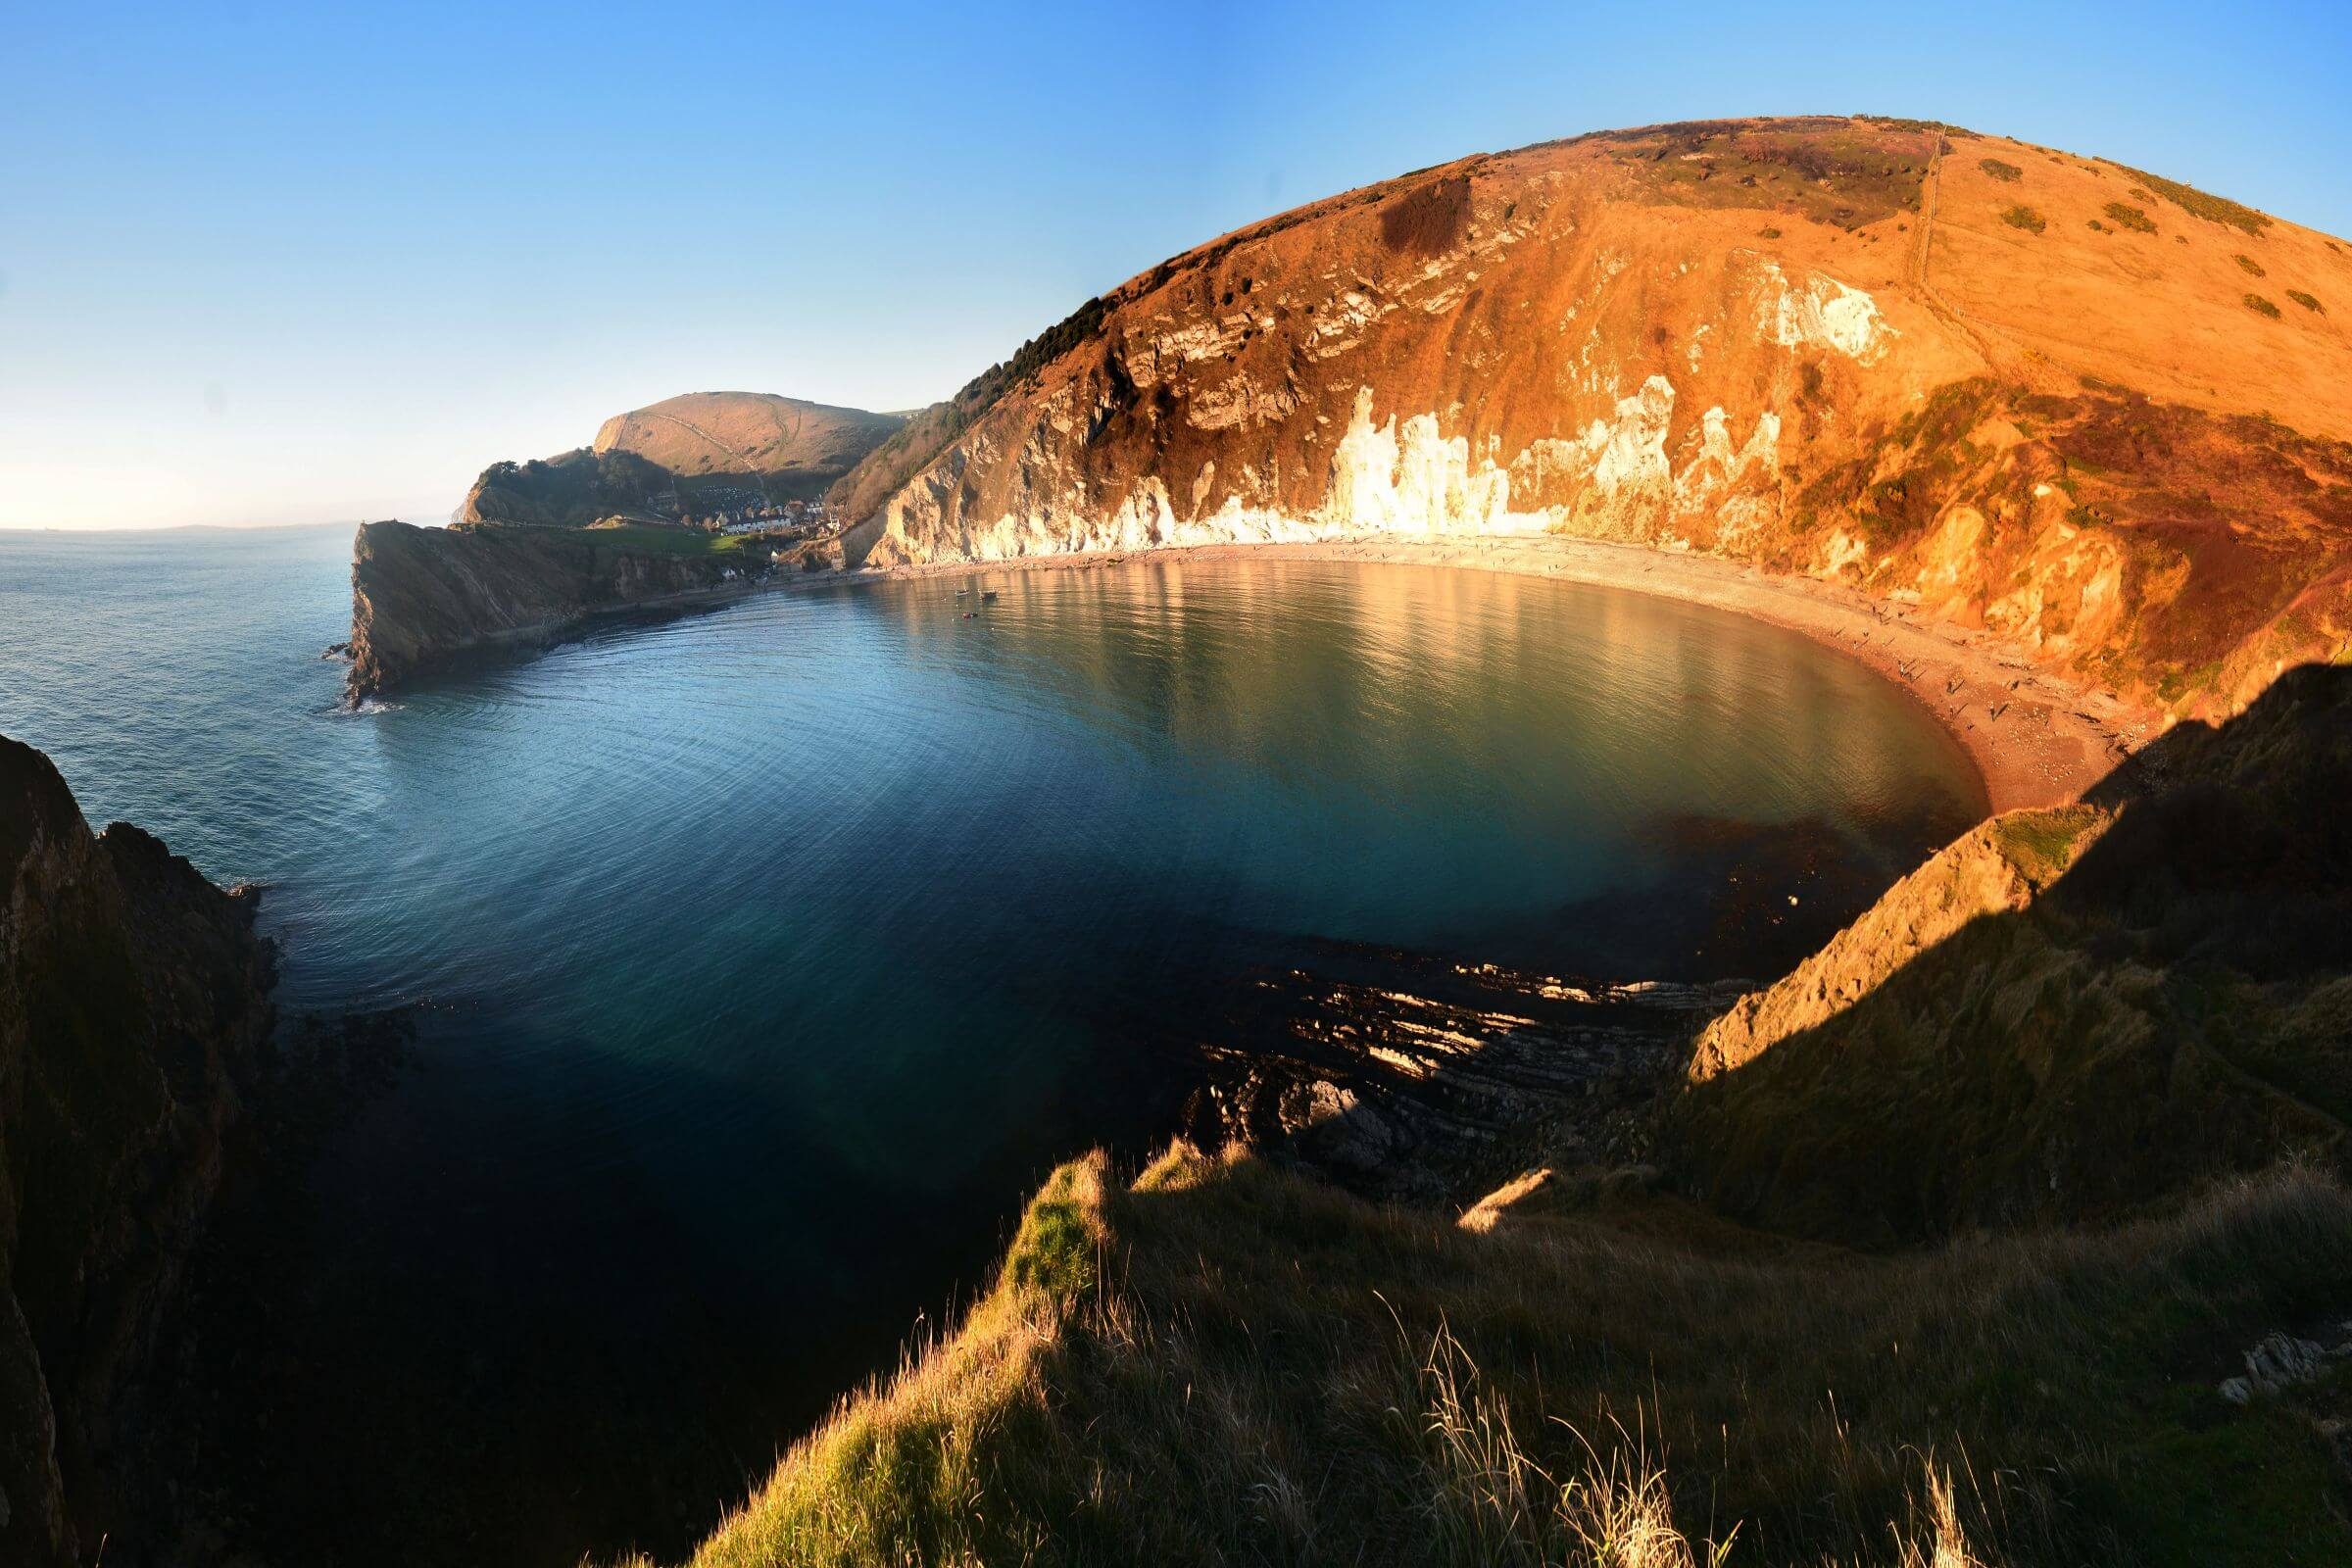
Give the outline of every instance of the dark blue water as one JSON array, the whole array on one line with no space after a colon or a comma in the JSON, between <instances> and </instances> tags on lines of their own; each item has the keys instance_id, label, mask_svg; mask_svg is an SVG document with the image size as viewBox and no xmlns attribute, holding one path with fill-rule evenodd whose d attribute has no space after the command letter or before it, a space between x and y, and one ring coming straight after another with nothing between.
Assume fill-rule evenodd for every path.
<instances>
[{"instance_id":1,"label":"dark blue water","mask_svg":"<svg viewBox=\"0 0 2352 1568\"><path fill-rule=\"evenodd\" d=\"M1661 823L1814 824L1899 868L1983 807L1965 758L1920 710L1876 676L1788 632L1644 597L1476 572L1268 561L1007 575L974 620L951 580L794 588L662 625L627 626L414 692L373 713L339 711L340 665L317 657L348 621L346 528L88 536L0 534L0 729L51 753L93 820L136 819L218 879L264 881L288 1010L416 1005L419 1040L401 1085L337 1139L318 1175L318 1280L304 1298L322 1343L375 1346L377 1409L456 1356L429 1419L470 1421L603 1355L617 1386L646 1344L693 1341L693 1355L612 1400L648 1429L693 1418L714 1377L748 1397L747 1429L774 1442L977 1271L1036 1175L1100 1137L1149 1137L1164 1107L1137 1042L1200 987L1303 936L1440 950L1546 970L1636 978L1691 961L1618 931L1604 953L1565 910L1634 906L1672 878ZM603 1548L612 1526L588 1498L578 1534ZM471 1470L496 1476L510 1449L486 1438ZM305 1443L332 1446L345 1420L319 1414ZM680 1530L727 1499L705 1484ZM747 1474L769 1453L730 1437Z\"/></svg>"}]
</instances>

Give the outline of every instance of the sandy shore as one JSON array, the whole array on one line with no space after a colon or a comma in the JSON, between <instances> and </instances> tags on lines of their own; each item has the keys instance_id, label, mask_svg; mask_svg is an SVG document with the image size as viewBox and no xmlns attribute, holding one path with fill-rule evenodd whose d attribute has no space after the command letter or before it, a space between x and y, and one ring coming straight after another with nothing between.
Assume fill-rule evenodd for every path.
<instances>
[{"instance_id":1,"label":"sandy shore","mask_svg":"<svg viewBox=\"0 0 2352 1568\"><path fill-rule=\"evenodd\" d=\"M2036 668L2021 652L1989 633L1969 631L1839 585L1771 573L1720 560L1634 546L1543 535L1351 539L1297 544L1223 544L1121 554L1091 554L895 567L871 575L892 578L1049 569L1096 569L1132 562L1279 559L1429 564L1509 572L1621 588L1732 611L1793 630L1859 660L1907 691L1957 738L1980 769L1993 811L2072 802L2159 730L2159 719L2101 691L2082 689Z\"/></svg>"}]
</instances>

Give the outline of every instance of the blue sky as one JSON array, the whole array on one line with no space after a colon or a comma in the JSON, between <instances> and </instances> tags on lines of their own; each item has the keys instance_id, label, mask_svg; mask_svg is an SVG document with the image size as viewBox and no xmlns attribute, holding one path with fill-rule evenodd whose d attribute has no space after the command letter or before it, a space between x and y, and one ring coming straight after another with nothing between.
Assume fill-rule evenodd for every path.
<instances>
[{"instance_id":1,"label":"blue sky","mask_svg":"<svg viewBox=\"0 0 2352 1568\"><path fill-rule=\"evenodd\" d=\"M2352 5L1590 5L781 6L8 4L0 28L0 526L105 526L444 516L484 462L580 445L606 415L683 390L744 387L889 409L936 399L1082 300L1188 245L1285 206L1455 156L1613 125L1730 114L1866 111L1941 119L2158 170L2340 235L2352 230Z\"/></svg>"}]
</instances>

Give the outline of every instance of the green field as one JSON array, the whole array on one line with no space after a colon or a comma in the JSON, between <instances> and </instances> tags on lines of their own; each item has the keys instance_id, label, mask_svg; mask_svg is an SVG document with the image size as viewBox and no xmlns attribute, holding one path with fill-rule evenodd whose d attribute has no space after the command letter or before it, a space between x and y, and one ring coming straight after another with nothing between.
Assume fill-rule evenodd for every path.
<instances>
[{"instance_id":1,"label":"green field","mask_svg":"<svg viewBox=\"0 0 2352 1568\"><path fill-rule=\"evenodd\" d=\"M626 524L570 530L596 543L653 554L683 556L729 555L772 548L771 536L763 534L718 535L696 530L645 524Z\"/></svg>"}]
</instances>

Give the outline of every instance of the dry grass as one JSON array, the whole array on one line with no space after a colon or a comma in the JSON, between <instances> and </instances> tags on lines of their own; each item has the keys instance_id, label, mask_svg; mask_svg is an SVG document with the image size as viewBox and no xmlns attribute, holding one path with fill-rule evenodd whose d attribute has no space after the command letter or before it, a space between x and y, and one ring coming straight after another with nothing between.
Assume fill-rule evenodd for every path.
<instances>
[{"instance_id":1,"label":"dry grass","mask_svg":"<svg viewBox=\"0 0 2352 1568\"><path fill-rule=\"evenodd\" d=\"M1717 1568L1728 1560L1731 1541L1694 1547L1674 1519L1673 1497L1661 1461L1642 1441L1613 1422L1615 1440L1606 1453L1569 1428L1581 1448L1582 1466L1562 1481L1535 1460L1518 1440L1505 1396L1482 1389L1476 1364L1442 1322L1421 1364L1420 1380L1430 1450L1428 1497L1441 1547L1437 1562L1491 1568Z\"/></svg>"},{"instance_id":2,"label":"dry grass","mask_svg":"<svg viewBox=\"0 0 2352 1568\"><path fill-rule=\"evenodd\" d=\"M694 1565L1023 1563L1566 1564L1670 1568L1746 1564L2270 1562L2269 1551L2346 1544L2328 1509L2335 1482L2310 1429L2266 1411L2232 1412L2208 1390L2243 1343L2352 1289L2352 1200L2326 1179L2294 1173L2225 1189L2175 1216L2108 1233L1969 1240L1907 1256L1875 1259L1756 1240L1744 1249L1673 1200L1620 1194L1597 1207L1511 1203L1482 1236L1429 1213L1371 1207L1296 1174L1179 1149L1122 1189L1098 1157L1058 1172L1042 1201L1070 1206L1095 1261L1022 1278L1013 1261L959 1333L919 1348L894 1380L846 1403L697 1554ZM2243 1494L2200 1498L2192 1521L2169 1514L2215 1470L2263 1476Z\"/></svg>"}]
</instances>

